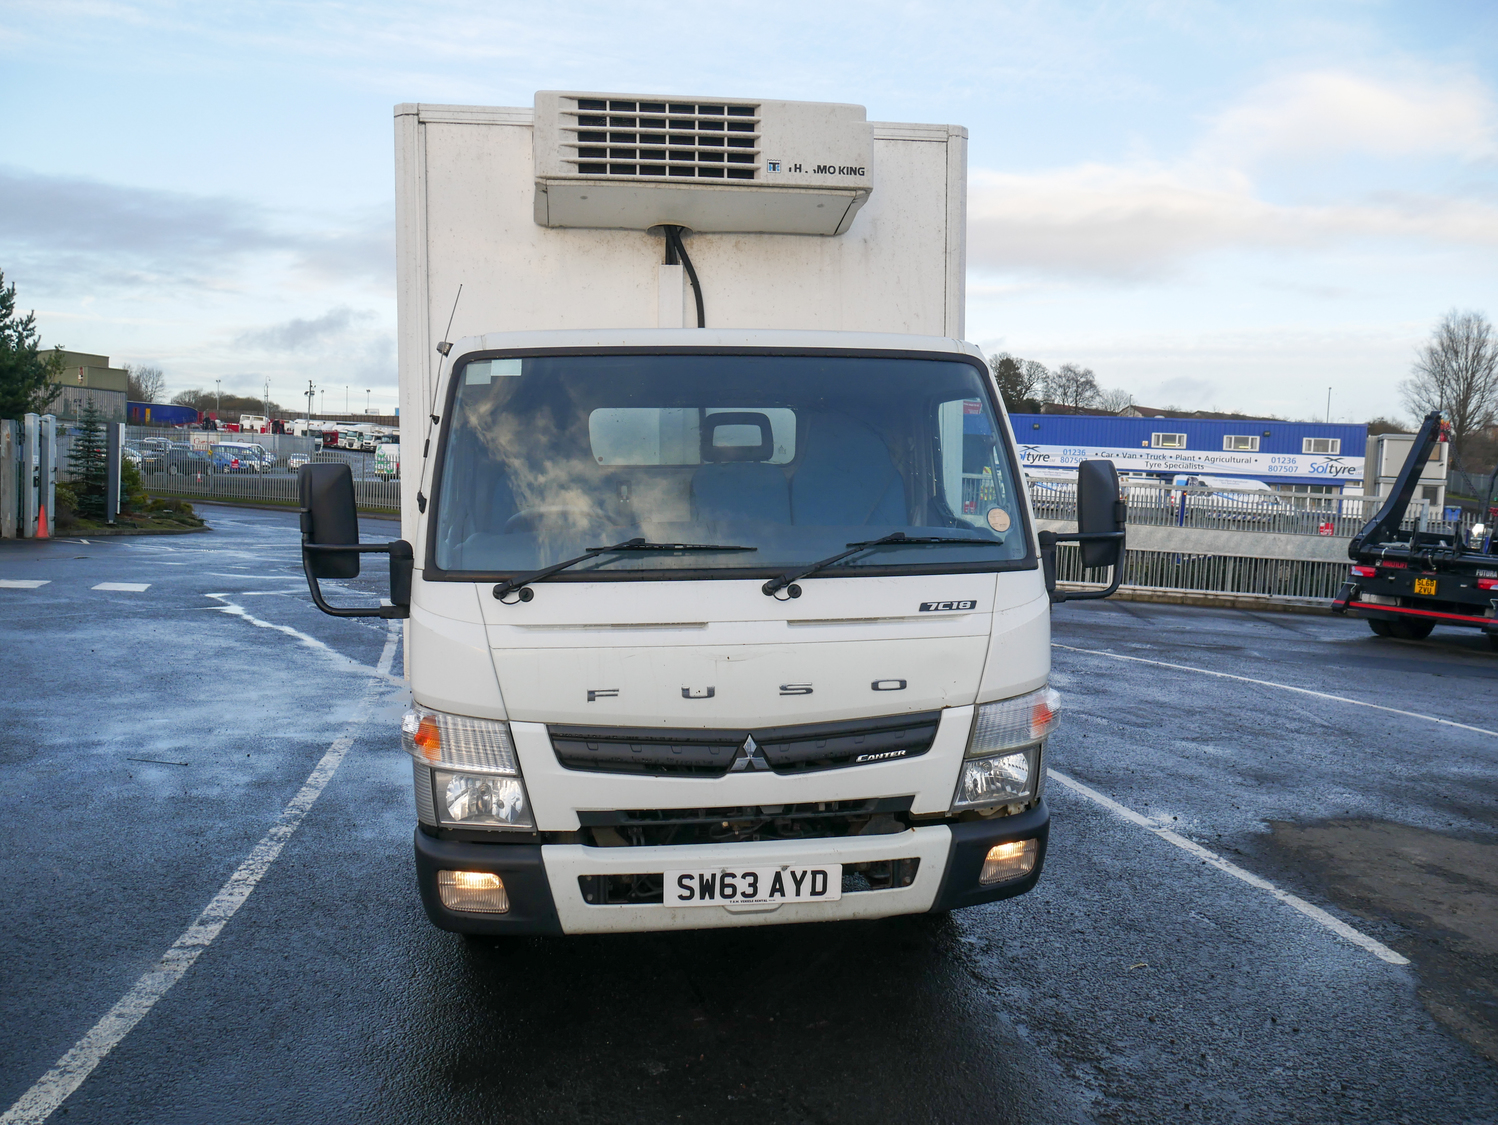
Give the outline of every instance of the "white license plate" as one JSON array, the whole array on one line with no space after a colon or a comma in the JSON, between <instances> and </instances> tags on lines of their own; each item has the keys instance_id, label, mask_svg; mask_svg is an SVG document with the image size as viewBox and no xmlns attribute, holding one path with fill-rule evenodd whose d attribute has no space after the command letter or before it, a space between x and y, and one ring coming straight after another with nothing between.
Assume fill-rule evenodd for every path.
<instances>
[{"instance_id":1,"label":"white license plate","mask_svg":"<svg viewBox=\"0 0 1498 1125\"><path fill-rule=\"evenodd\" d=\"M826 902L840 900L842 867L839 863L815 866L784 866L739 868L725 867L667 871L664 876L664 904L668 906L709 906L778 904L788 902Z\"/></svg>"}]
</instances>

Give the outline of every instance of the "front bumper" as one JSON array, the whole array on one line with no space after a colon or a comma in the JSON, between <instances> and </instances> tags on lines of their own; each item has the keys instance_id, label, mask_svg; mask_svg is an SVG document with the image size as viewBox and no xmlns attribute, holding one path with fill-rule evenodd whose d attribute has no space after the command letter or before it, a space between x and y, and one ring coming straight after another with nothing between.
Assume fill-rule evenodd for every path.
<instances>
[{"instance_id":1,"label":"front bumper","mask_svg":"<svg viewBox=\"0 0 1498 1125\"><path fill-rule=\"evenodd\" d=\"M1033 809L1012 817L909 828L903 832L880 835L669 847L592 847L577 845L467 843L434 838L418 828L415 834L416 869L421 896L430 920L441 929L472 934L566 934L651 931L876 918L961 908L1021 895L1036 886L1044 864L1050 816L1043 800ZM838 902L790 903L774 907L746 906L669 907L659 904L591 905L584 900L578 876L662 871L677 867L847 864L919 857L917 876L910 886L845 893ZM489 871L502 877L509 894L510 910L502 915L451 911L440 902L436 882L438 870ZM1034 838L1038 841L1036 865L1028 875L986 888L977 882L986 856L993 845Z\"/></svg>"}]
</instances>

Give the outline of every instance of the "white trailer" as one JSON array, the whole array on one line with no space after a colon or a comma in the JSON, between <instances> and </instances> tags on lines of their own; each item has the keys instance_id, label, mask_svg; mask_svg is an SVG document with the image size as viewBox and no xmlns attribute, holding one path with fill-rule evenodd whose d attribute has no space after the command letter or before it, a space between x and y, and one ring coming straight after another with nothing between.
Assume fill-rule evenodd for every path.
<instances>
[{"instance_id":1,"label":"white trailer","mask_svg":"<svg viewBox=\"0 0 1498 1125\"><path fill-rule=\"evenodd\" d=\"M414 767L418 887L433 923L463 933L584 933L869 918L973 905L1027 892L1040 876L1048 832L1042 752L1059 704L1049 684L1050 539L1036 535L1007 417L979 349L962 341L966 131L956 126L866 123L862 107L729 98L542 92L531 109L404 105L396 108L398 294L404 537L390 551L393 605L333 612L406 618L406 666L414 701L401 735ZM357 574L352 486L346 464L303 468L304 549L314 598L326 610L317 580ZM1112 466L1094 461L1079 471L1087 565L1108 566L1122 549L1122 510Z\"/></svg>"}]
</instances>

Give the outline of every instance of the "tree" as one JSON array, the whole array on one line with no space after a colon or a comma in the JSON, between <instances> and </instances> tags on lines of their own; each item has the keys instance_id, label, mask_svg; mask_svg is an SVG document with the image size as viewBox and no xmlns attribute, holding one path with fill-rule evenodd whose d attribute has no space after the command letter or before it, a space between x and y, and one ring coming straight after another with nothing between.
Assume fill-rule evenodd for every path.
<instances>
[{"instance_id":1,"label":"tree","mask_svg":"<svg viewBox=\"0 0 1498 1125\"><path fill-rule=\"evenodd\" d=\"M1417 357L1410 377L1399 385L1405 403L1418 419L1433 410L1441 410L1451 425L1452 467L1463 468L1463 455L1470 451L1471 440L1492 425L1498 416L1498 348L1492 325L1481 312L1451 310L1444 316Z\"/></svg>"},{"instance_id":2,"label":"tree","mask_svg":"<svg viewBox=\"0 0 1498 1125\"><path fill-rule=\"evenodd\" d=\"M1075 410L1093 406L1099 401L1101 393L1097 384L1095 373L1090 369L1070 364L1064 364L1049 376L1046 385L1047 396L1050 402Z\"/></svg>"},{"instance_id":3,"label":"tree","mask_svg":"<svg viewBox=\"0 0 1498 1125\"><path fill-rule=\"evenodd\" d=\"M1402 422L1379 415L1369 420L1366 425L1369 436L1393 433L1398 434L1407 434L1415 432Z\"/></svg>"},{"instance_id":4,"label":"tree","mask_svg":"<svg viewBox=\"0 0 1498 1125\"><path fill-rule=\"evenodd\" d=\"M127 400L145 403L155 403L164 389L165 379L164 374L159 367L151 366L125 364L124 369L127 373Z\"/></svg>"},{"instance_id":5,"label":"tree","mask_svg":"<svg viewBox=\"0 0 1498 1125\"><path fill-rule=\"evenodd\" d=\"M1040 395L1049 371L1037 361L1020 359L1007 353L999 353L990 359L990 365L1006 408L1010 412L1034 413L1039 411L1041 403Z\"/></svg>"},{"instance_id":6,"label":"tree","mask_svg":"<svg viewBox=\"0 0 1498 1125\"><path fill-rule=\"evenodd\" d=\"M1119 414L1134 403L1132 393L1122 389L1111 389L1100 391L1097 401L1098 406L1115 414Z\"/></svg>"},{"instance_id":7,"label":"tree","mask_svg":"<svg viewBox=\"0 0 1498 1125\"><path fill-rule=\"evenodd\" d=\"M107 442L103 420L91 395L85 403L81 414L78 433L74 436L68 456L68 469L77 503L78 514L96 519L104 519L107 494L108 463Z\"/></svg>"},{"instance_id":8,"label":"tree","mask_svg":"<svg viewBox=\"0 0 1498 1125\"><path fill-rule=\"evenodd\" d=\"M201 412L220 412L225 419L236 420L239 414L264 415L269 404L271 418L288 414L284 407L273 401L268 404L265 399L228 394L217 395L213 392L194 388L180 392L172 397L171 403L175 405L185 405Z\"/></svg>"},{"instance_id":9,"label":"tree","mask_svg":"<svg viewBox=\"0 0 1498 1125\"><path fill-rule=\"evenodd\" d=\"M27 413L44 413L57 392L53 383L64 367L59 348L43 355L39 350L34 311L21 318L15 313L16 288L13 282L8 288L4 283L4 273L0 270L0 418L18 419Z\"/></svg>"}]
</instances>

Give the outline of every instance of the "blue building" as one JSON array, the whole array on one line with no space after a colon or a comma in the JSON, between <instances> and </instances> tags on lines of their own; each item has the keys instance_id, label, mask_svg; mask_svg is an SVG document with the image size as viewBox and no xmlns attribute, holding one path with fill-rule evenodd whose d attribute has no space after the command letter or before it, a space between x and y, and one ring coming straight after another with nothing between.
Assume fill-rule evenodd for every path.
<instances>
[{"instance_id":1,"label":"blue building","mask_svg":"<svg viewBox=\"0 0 1498 1125\"><path fill-rule=\"evenodd\" d=\"M1022 462L1027 470L1074 470L1081 459L1112 459L1121 475L1169 480L1181 474L1263 482L1277 491L1311 497L1362 494L1367 436L1366 425L1308 423L1267 420L1180 418L1058 414L1011 414L1010 418Z\"/></svg>"}]
</instances>

